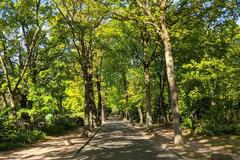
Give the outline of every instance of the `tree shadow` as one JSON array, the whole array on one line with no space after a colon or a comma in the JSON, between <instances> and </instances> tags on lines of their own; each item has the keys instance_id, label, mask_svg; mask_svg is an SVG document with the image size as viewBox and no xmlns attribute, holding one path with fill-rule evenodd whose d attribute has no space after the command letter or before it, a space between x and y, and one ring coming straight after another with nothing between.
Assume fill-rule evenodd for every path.
<instances>
[{"instance_id":1,"label":"tree shadow","mask_svg":"<svg viewBox=\"0 0 240 160\"><path fill-rule=\"evenodd\" d=\"M11 151L0 152L0 159L9 160L14 160L18 159L25 160L45 160L43 159L52 160L64 160L71 159L74 154L78 148L79 148L84 144L87 139L85 138L80 138L81 134L79 131L80 130L76 130L72 132L67 134L67 135L55 137L48 140L42 141L40 142L24 148Z\"/></svg>"},{"instance_id":2,"label":"tree shadow","mask_svg":"<svg viewBox=\"0 0 240 160\"><path fill-rule=\"evenodd\" d=\"M100 131L97 136L93 138L91 142L76 156L76 159L83 160L103 160L107 159L118 160L147 160L145 159L153 160L158 159L169 160L173 160L180 159L170 152L160 148L157 144L145 136L144 136L136 130L131 128L125 124L118 122L116 122L109 124Z\"/></svg>"}]
</instances>

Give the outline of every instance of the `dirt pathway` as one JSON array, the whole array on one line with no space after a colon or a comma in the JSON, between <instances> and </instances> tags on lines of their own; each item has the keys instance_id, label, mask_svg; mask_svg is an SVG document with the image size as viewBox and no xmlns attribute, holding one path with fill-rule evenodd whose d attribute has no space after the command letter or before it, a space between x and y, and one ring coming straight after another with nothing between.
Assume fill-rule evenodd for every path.
<instances>
[{"instance_id":1,"label":"dirt pathway","mask_svg":"<svg viewBox=\"0 0 240 160\"><path fill-rule=\"evenodd\" d=\"M51 137L47 140L45 140L24 148L11 151L0 152L0 160L64 160L71 159L75 152L85 143L87 139L81 138L80 137L80 129L73 131L66 135L57 137Z\"/></svg>"}]
</instances>

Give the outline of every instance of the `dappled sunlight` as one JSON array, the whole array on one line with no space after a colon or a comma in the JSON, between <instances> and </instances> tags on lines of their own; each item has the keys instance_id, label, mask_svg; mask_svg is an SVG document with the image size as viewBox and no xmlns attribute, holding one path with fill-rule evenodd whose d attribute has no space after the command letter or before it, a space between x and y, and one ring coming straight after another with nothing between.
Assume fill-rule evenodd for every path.
<instances>
[{"instance_id":1,"label":"dappled sunlight","mask_svg":"<svg viewBox=\"0 0 240 160\"><path fill-rule=\"evenodd\" d=\"M80 130L76 130L64 136L54 137L52 137L47 140L37 143L25 148L12 151L0 152L0 159L8 160L12 160L12 159L16 160L20 159L25 160L43 160L41 159L58 160L71 159L71 158L80 146L84 144L86 140L87 139L81 138L80 137Z\"/></svg>"},{"instance_id":2,"label":"dappled sunlight","mask_svg":"<svg viewBox=\"0 0 240 160\"><path fill-rule=\"evenodd\" d=\"M184 157L192 159L201 159L208 158L214 153L221 153L230 154L235 157L240 157L240 136L234 135L215 136L211 137L197 136L190 136L186 134L183 134L185 138L185 142L184 146L177 146L173 145L173 131L170 129L164 129L160 128L155 130L155 135L154 140L156 140L163 148L167 148L175 152Z\"/></svg>"},{"instance_id":3,"label":"dappled sunlight","mask_svg":"<svg viewBox=\"0 0 240 160\"><path fill-rule=\"evenodd\" d=\"M127 124L124 124L120 122L106 125L92 140L76 157L76 159L98 160L106 159L123 160L121 159L128 160L137 159L141 160L150 159L152 160L161 158L165 160L166 159L173 160L178 159L176 155L170 152L161 149L151 140L149 136L145 136L139 132L139 129L135 130Z\"/></svg>"}]
</instances>

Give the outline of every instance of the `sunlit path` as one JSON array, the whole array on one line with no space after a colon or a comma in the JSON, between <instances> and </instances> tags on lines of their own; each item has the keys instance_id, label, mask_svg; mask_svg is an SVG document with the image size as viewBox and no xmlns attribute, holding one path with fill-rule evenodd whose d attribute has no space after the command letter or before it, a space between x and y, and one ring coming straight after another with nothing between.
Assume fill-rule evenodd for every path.
<instances>
[{"instance_id":1,"label":"sunlit path","mask_svg":"<svg viewBox=\"0 0 240 160\"><path fill-rule=\"evenodd\" d=\"M0 152L0 160L67 160L72 158L77 149L85 143L87 139L86 138L82 138L80 137L80 133L81 133L79 129L76 130L71 132L65 135L57 137L49 137L49 139L42 142L39 142L30 146L24 147L25 148L10 151L6 151Z\"/></svg>"},{"instance_id":2,"label":"sunlit path","mask_svg":"<svg viewBox=\"0 0 240 160\"><path fill-rule=\"evenodd\" d=\"M170 152L162 149L154 142L147 137L144 136L140 133L136 131L120 121L116 121L112 122L108 122L100 131L90 142L76 157L76 159L83 160L101 160L105 159L120 160L153 160L157 159L168 160L174 160L179 159L177 156Z\"/></svg>"}]
</instances>

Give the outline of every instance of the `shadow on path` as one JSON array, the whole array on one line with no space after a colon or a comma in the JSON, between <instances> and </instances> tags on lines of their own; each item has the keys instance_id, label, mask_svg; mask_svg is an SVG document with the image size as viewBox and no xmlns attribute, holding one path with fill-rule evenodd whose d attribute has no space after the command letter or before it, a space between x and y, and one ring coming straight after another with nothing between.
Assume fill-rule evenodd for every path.
<instances>
[{"instance_id":1,"label":"shadow on path","mask_svg":"<svg viewBox=\"0 0 240 160\"><path fill-rule=\"evenodd\" d=\"M74 154L78 148L84 144L87 139L85 138L81 138L80 135L81 132L79 128L76 130L71 132L63 136L55 137L53 137L48 140L43 141L24 148L15 150L9 151L0 152L0 160L66 160L71 159Z\"/></svg>"},{"instance_id":2,"label":"shadow on path","mask_svg":"<svg viewBox=\"0 0 240 160\"><path fill-rule=\"evenodd\" d=\"M148 137L143 135L120 121L114 121L116 122L111 122L105 125L100 131L90 142L76 157L76 159L83 160L103 160L107 159L118 160L155 160L159 159L166 160L175 160L179 159L177 156L170 152L160 148L159 146Z\"/></svg>"}]
</instances>

